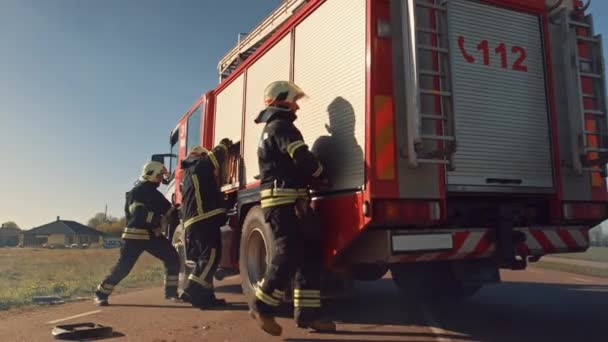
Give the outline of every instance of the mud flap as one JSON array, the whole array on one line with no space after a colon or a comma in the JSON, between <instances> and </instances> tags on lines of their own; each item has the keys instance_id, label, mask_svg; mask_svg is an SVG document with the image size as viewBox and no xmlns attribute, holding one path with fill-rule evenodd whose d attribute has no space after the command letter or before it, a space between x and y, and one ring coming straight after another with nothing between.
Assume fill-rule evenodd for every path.
<instances>
[{"instance_id":1,"label":"mud flap","mask_svg":"<svg viewBox=\"0 0 608 342\"><path fill-rule=\"evenodd\" d=\"M513 225L513 211L511 207L507 206L504 206L499 209L495 226L496 257L500 267L514 269L525 269L526 265L526 259L516 259L516 243L525 241L525 234L515 231Z\"/></svg>"}]
</instances>

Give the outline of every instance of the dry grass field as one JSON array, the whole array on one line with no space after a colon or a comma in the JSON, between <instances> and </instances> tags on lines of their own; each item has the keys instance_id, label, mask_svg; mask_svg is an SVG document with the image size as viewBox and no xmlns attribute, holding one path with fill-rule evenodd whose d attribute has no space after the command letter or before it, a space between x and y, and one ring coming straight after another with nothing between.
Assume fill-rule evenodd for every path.
<instances>
[{"instance_id":1,"label":"dry grass field","mask_svg":"<svg viewBox=\"0 0 608 342\"><path fill-rule=\"evenodd\" d=\"M0 311L21 306L32 304L32 297L50 295L63 297L67 300L83 297L91 298L95 288L118 259L118 249L86 249L82 250L66 249L0 248ZM161 285L164 272L162 262L145 253L140 258L130 275L116 288L117 292L132 287L136 287L148 284Z\"/></svg>"}]
</instances>

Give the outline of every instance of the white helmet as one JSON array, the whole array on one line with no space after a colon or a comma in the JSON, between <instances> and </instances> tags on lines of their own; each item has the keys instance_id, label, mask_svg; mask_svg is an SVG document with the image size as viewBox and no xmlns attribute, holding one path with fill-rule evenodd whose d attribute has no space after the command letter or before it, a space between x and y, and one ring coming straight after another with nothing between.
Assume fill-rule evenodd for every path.
<instances>
[{"instance_id":1,"label":"white helmet","mask_svg":"<svg viewBox=\"0 0 608 342\"><path fill-rule=\"evenodd\" d=\"M291 110L295 111L299 108L296 103L300 99L306 96L303 90L298 86L292 82L286 81L275 81L266 87L264 94L264 101L266 106L285 111Z\"/></svg>"},{"instance_id":2,"label":"white helmet","mask_svg":"<svg viewBox=\"0 0 608 342\"><path fill-rule=\"evenodd\" d=\"M197 145L190 148L189 155L196 155L198 156L209 153L208 152L208 150L201 146Z\"/></svg>"},{"instance_id":3,"label":"white helmet","mask_svg":"<svg viewBox=\"0 0 608 342\"><path fill-rule=\"evenodd\" d=\"M155 161L151 161L144 164L140 178L140 180L145 181L154 182L158 182L162 181L162 177L169 173L162 163Z\"/></svg>"}]
</instances>

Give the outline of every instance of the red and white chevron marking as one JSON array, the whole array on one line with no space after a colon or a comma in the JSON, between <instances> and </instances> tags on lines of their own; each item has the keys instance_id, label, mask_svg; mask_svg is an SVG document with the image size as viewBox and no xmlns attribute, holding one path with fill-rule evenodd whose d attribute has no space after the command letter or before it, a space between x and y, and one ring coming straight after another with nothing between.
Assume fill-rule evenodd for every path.
<instances>
[{"instance_id":1,"label":"red and white chevron marking","mask_svg":"<svg viewBox=\"0 0 608 342\"><path fill-rule=\"evenodd\" d=\"M549 227L542 228L516 228L515 230L520 231L526 234L526 241L516 245L516 253L521 256L534 256L555 253L583 251L589 246L588 228L582 227L569 227L565 228ZM426 253L422 252L398 255L391 257L391 262L418 262L448 260L475 259L491 257L496 250L496 246L491 237L490 229L471 229L467 230L450 231L442 230L433 232L451 232L453 237L453 248L447 251Z\"/></svg>"}]
</instances>

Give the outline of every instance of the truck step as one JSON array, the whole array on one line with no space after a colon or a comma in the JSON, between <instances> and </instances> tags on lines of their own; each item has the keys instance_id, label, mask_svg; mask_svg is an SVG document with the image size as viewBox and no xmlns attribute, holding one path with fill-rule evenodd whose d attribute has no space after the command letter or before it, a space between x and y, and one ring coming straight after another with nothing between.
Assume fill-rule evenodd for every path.
<instances>
[{"instance_id":1,"label":"truck step","mask_svg":"<svg viewBox=\"0 0 608 342\"><path fill-rule=\"evenodd\" d=\"M431 51L434 52L448 54L450 49L437 47L427 45L420 45L417 47L421 50Z\"/></svg>"}]
</instances>

